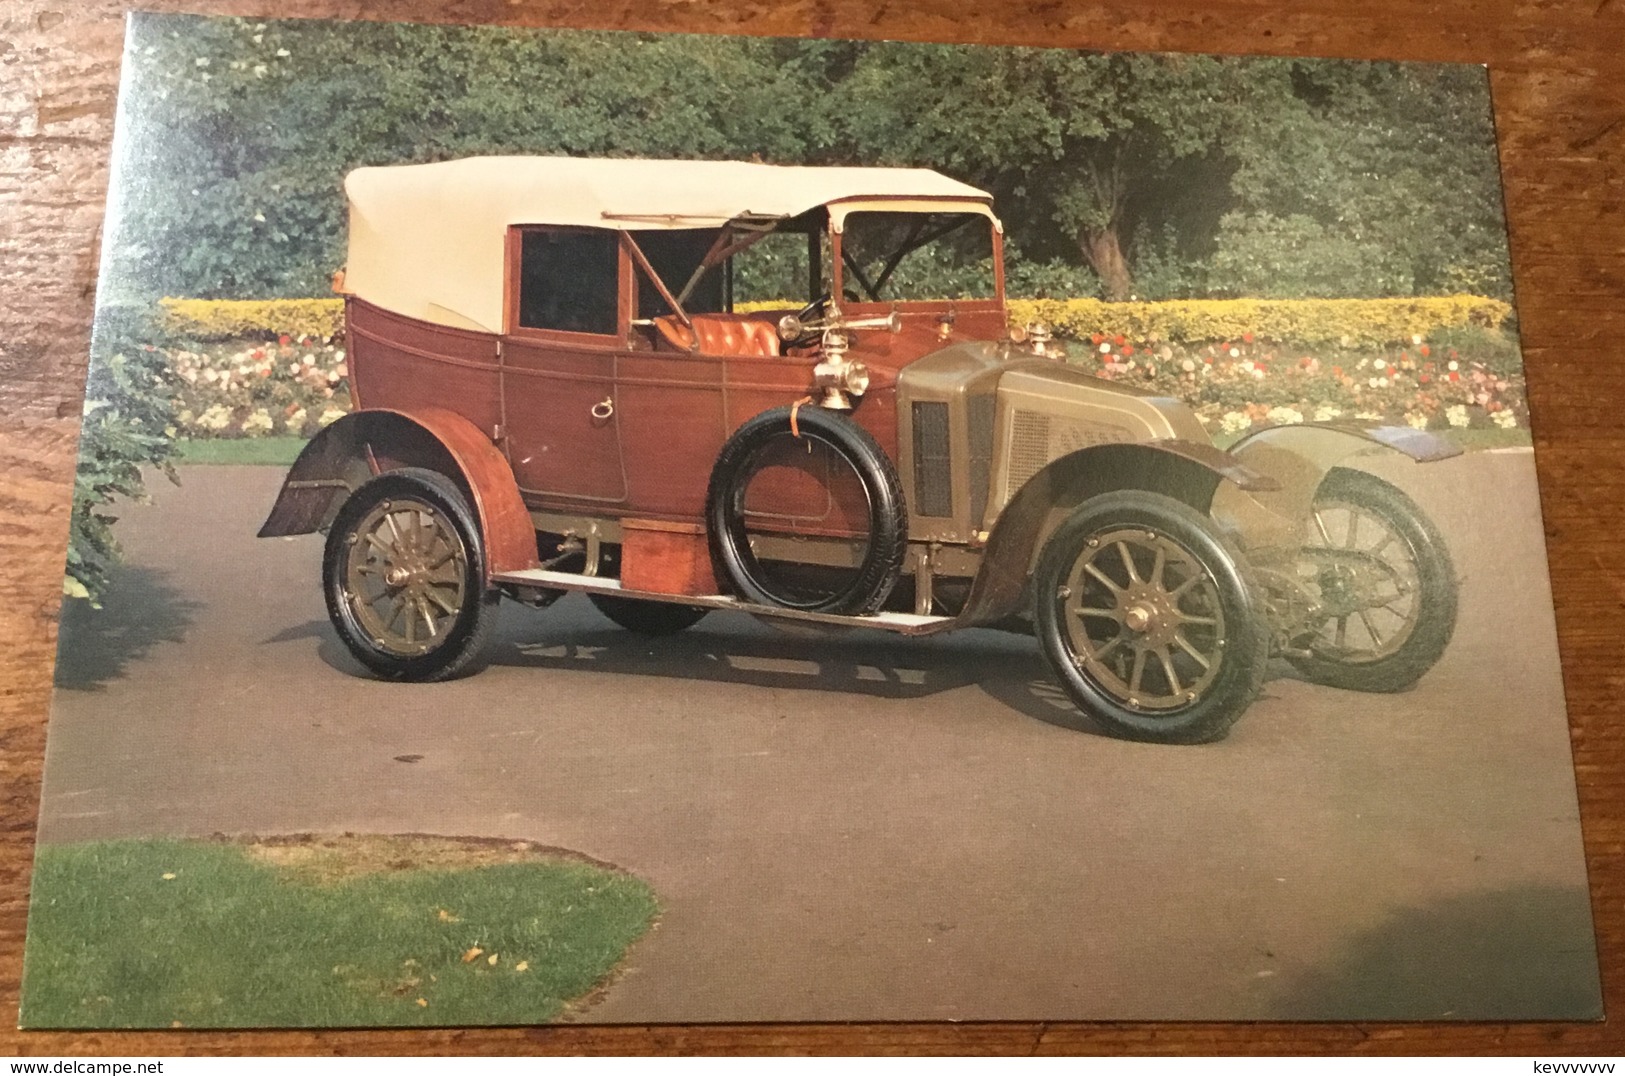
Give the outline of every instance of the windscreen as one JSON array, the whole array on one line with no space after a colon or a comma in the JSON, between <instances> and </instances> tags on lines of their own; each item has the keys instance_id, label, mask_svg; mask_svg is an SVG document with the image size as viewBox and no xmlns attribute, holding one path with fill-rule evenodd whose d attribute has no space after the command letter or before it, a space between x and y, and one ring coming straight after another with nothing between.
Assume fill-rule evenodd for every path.
<instances>
[{"instance_id":1,"label":"windscreen","mask_svg":"<svg viewBox=\"0 0 1625 1076\"><path fill-rule=\"evenodd\" d=\"M842 237L843 297L850 301L909 301L991 299L996 297L991 220L976 213L857 212L847 215Z\"/></svg>"}]
</instances>

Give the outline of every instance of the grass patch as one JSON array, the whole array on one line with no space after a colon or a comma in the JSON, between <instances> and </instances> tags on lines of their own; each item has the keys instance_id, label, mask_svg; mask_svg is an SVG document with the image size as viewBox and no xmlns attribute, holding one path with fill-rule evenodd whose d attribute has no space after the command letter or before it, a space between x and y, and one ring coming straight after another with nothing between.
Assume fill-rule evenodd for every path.
<instances>
[{"instance_id":1,"label":"grass patch","mask_svg":"<svg viewBox=\"0 0 1625 1076\"><path fill-rule=\"evenodd\" d=\"M426 838L345 838L234 843L167 840L128 840L41 846L37 854L26 953L21 1025L30 1028L92 1028L528 1024L551 1020L602 983L657 916L656 897L644 883L618 870L525 844Z\"/></svg>"},{"instance_id":2,"label":"grass patch","mask_svg":"<svg viewBox=\"0 0 1625 1076\"><path fill-rule=\"evenodd\" d=\"M228 439L180 439L175 442L175 463L188 465L267 465L290 466L308 442L306 438L286 436Z\"/></svg>"}]
</instances>

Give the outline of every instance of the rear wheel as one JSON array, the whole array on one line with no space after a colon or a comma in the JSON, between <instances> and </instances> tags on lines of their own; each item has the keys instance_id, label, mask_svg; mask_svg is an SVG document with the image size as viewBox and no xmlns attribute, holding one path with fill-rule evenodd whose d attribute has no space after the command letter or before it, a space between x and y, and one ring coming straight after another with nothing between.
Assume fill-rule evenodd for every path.
<instances>
[{"instance_id":1,"label":"rear wheel","mask_svg":"<svg viewBox=\"0 0 1625 1076\"><path fill-rule=\"evenodd\" d=\"M1434 526L1408 496L1386 481L1360 471L1336 467L1323 482L1313 502L1309 544L1302 551L1303 575L1313 577L1321 606L1312 632L1293 641L1301 652L1288 658L1308 679L1325 685L1370 692L1395 692L1410 687L1440 659L1453 634L1457 610L1457 584L1448 549Z\"/></svg>"},{"instance_id":2,"label":"rear wheel","mask_svg":"<svg viewBox=\"0 0 1625 1076\"><path fill-rule=\"evenodd\" d=\"M603 615L624 629L643 635L662 636L674 634L694 625L708 613L707 609L678 604L598 594L590 594L589 599Z\"/></svg>"},{"instance_id":3,"label":"rear wheel","mask_svg":"<svg viewBox=\"0 0 1625 1076\"><path fill-rule=\"evenodd\" d=\"M1202 515L1181 502L1147 491L1110 492L1086 502L1058 528L1046 545L1033 578L1035 632L1056 675L1076 705L1108 731L1124 738L1165 743L1198 743L1222 738L1260 691L1267 657L1268 638L1241 555Z\"/></svg>"},{"instance_id":4,"label":"rear wheel","mask_svg":"<svg viewBox=\"0 0 1625 1076\"><path fill-rule=\"evenodd\" d=\"M324 590L330 617L341 639L360 662L384 678L411 681L445 680L469 670L479 658L496 617L500 593L486 587L480 533L465 499L455 484L440 473L412 468L378 475L358 488L341 507L328 534L324 560Z\"/></svg>"}]
</instances>

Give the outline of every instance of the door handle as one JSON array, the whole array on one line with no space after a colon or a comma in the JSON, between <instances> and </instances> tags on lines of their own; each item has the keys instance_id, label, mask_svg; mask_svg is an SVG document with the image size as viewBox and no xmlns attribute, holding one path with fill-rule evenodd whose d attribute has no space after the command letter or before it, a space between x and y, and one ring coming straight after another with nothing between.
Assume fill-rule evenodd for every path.
<instances>
[{"instance_id":1,"label":"door handle","mask_svg":"<svg viewBox=\"0 0 1625 1076\"><path fill-rule=\"evenodd\" d=\"M595 420L605 421L611 418L614 412L614 406L612 398L606 396L603 400L592 406L590 413Z\"/></svg>"}]
</instances>

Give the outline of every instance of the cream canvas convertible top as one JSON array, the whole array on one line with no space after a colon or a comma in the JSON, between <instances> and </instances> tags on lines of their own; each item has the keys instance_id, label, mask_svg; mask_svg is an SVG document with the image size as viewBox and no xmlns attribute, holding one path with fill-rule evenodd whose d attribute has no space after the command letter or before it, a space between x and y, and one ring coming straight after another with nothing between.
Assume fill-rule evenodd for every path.
<instances>
[{"instance_id":1,"label":"cream canvas convertible top","mask_svg":"<svg viewBox=\"0 0 1625 1076\"><path fill-rule=\"evenodd\" d=\"M871 199L956 203L952 208L991 215L990 194L927 169L789 166L734 162L548 157L478 157L440 163L356 169L345 178L350 220L346 289L371 303L404 315L456 327L496 332L502 328L505 238L510 225L558 225L634 231L715 227L739 218L789 218L826 204Z\"/></svg>"}]
</instances>

